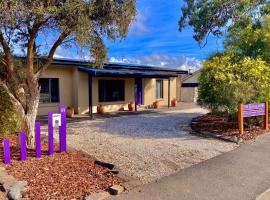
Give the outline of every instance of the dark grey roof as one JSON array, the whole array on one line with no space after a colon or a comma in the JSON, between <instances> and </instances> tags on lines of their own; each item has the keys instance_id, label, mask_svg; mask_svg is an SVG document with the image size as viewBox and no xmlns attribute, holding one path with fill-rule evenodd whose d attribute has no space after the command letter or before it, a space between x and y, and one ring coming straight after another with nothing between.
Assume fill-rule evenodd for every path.
<instances>
[{"instance_id":1,"label":"dark grey roof","mask_svg":"<svg viewBox=\"0 0 270 200\"><path fill-rule=\"evenodd\" d=\"M136 70L124 69L98 69L82 67L79 67L79 70L85 72L94 76L103 77L109 76L110 77L116 76L117 77L130 77L134 78L138 77L143 78L166 78L175 77L179 76L175 73L173 73L158 71L140 70L134 69Z\"/></svg>"},{"instance_id":2,"label":"dark grey roof","mask_svg":"<svg viewBox=\"0 0 270 200\"><path fill-rule=\"evenodd\" d=\"M58 66L64 66L77 67L82 71L89 73L95 76L102 76L113 75L126 76L130 77L133 76L154 77L161 77L159 78L166 77L175 77L179 75L180 74L188 74L188 71L182 70L177 70L173 69L156 67L143 65L129 64L109 63L105 63L103 68L101 69L93 67L91 62L87 62L78 60L62 59L54 59L53 63L51 64Z\"/></svg>"}]
</instances>

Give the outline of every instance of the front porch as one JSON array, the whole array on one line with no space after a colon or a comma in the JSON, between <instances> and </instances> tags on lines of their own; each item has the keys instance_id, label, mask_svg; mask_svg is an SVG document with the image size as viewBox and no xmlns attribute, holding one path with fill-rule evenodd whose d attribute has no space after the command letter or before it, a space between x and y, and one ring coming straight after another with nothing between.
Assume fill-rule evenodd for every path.
<instances>
[{"instance_id":1,"label":"front porch","mask_svg":"<svg viewBox=\"0 0 270 200\"><path fill-rule=\"evenodd\" d=\"M151 108L154 101L160 101L162 106L170 107L172 98L177 98L177 77L179 76L174 73L168 73L152 71L151 72L147 71L129 70L123 69L123 70L83 68L80 68L79 71L87 74L88 78L88 101L89 115L93 118L93 114L97 112L97 106L102 105L106 107L107 112L119 111L123 111L127 110L127 107L130 102L135 102L135 112L145 108ZM171 86L171 82L173 82L173 87Z\"/></svg>"}]
</instances>

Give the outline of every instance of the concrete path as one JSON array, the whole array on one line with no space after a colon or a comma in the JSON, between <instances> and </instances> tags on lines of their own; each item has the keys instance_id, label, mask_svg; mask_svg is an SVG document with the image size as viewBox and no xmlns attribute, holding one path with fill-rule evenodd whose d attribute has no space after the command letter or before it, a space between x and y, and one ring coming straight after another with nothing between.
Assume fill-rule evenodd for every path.
<instances>
[{"instance_id":1,"label":"concrete path","mask_svg":"<svg viewBox=\"0 0 270 200\"><path fill-rule=\"evenodd\" d=\"M243 145L239 148L206 161L183 170L177 173L161 179L155 182L133 190L116 198L116 199L137 200L219 200L254 200L267 190L270 186L270 134L262 136L254 142Z\"/></svg>"}]
</instances>

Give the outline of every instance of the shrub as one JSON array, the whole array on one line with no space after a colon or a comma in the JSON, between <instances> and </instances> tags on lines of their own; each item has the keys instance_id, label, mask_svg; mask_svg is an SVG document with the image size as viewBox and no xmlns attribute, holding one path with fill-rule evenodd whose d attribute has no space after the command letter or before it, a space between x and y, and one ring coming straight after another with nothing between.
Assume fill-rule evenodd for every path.
<instances>
[{"instance_id":1,"label":"shrub","mask_svg":"<svg viewBox=\"0 0 270 200\"><path fill-rule=\"evenodd\" d=\"M270 66L260 59L255 60L248 57L245 57L240 59L232 54L217 54L204 63L200 78L199 79L199 92L198 103L201 105L210 109L215 113L224 113L230 116L236 116L238 102L242 102L243 104L264 102L270 99Z\"/></svg>"},{"instance_id":2,"label":"shrub","mask_svg":"<svg viewBox=\"0 0 270 200\"><path fill-rule=\"evenodd\" d=\"M14 109L10 101L8 96L2 88L0 86L0 133L5 135L13 133L18 132L20 131L21 125L20 120L16 114Z\"/></svg>"}]
</instances>

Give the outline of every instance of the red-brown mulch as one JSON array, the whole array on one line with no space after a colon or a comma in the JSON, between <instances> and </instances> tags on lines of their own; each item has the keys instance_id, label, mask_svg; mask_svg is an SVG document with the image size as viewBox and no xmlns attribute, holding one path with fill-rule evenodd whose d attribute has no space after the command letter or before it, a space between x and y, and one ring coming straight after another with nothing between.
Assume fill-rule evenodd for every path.
<instances>
[{"instance_id":1,"label":"red-brown mulch","mask_svg":"<svg viewBox=\"0 0 270 200\"><path fill-rule=\"evenodd\" d=\"M196 130L203 132L209 132L225 136L235 136L239 135L238 123L237 120L233 121L229 121L227 117L223 116L219 116L211 114L207 114L196 118L196 124L194 124ZM251 127L245 127L244 132L244 134L240 136L244 140L248 140L255 139L257 136L262 134L266 132L262 127L263 126L253 126Z\"/></svg>"},{"instance_id":2,"label":"red-brown mulch","mask_svg":"<svg viewBox=\"0 0 270 200\"><path fill-rule=\"evenodd\" d=\"M35 154L33 150L28 150L28 157L27 161L19 161L19 149L16 140L17 136L9 136L10 139L11 137L12 161L10 165L6 166L6 171L19 180L24 180L28 182L29 188L25 191L24 196L36 200L43 200L47 199L62 200L80 199L83 197L95 192L107 191L110 186L123 183L125 181L106 169L95 163L96 162L85 155L83 155L77 152L69 153L56 153L49 157L46 147L47 149L47 144L43 142L42 149L43 156L39 159L35 158ZM2 154L0 156L3 160L3 151L1 147L0 153ZM1 137L0 140L2 142Z\"/></svg>"}]
</instances>

